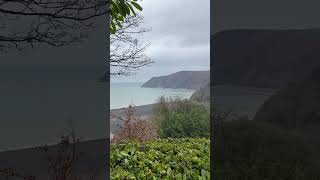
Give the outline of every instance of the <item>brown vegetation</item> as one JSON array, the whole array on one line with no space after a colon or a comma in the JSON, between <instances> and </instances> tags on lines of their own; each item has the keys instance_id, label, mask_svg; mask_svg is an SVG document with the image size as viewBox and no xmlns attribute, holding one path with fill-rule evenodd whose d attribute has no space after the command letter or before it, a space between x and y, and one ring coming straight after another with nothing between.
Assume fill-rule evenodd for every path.
<instances>
[{"instance_id":1,"label":"brown vegetation","mask_svg":"<svg viewBox=\"0 0 320 180\"><path fill-rule=\"evenodd\" d=\"M43 147L44 152L46 152L48 157L48 180L82 180L85 176L85 179L94 180L96 175L95 170L91 169L85 172L73 172L74 168L75 161L79 159L83 155L79 151L78 145L80 141L76 136L75 132L73 128L72 122L70 120L69 124L68 134L61 137L61 142L57 145L57 149L48 149L47 147Z\"/></svg>"},{"instance_id":2,"label":"brown vegetation","mask_svg":"<svg viewBox=\"0 0 320 180\"><path fill-rule=\"evenodd\" d=\"M116 118L120 119L123 123L120 129L114 136L111 141L111 143L120 143L125 141L130 140L136 141L141 143L155 138L157 137L156 129L154 123L151 121L146 120L142 120L135 116L135 110L134 106L130 105L125 111L125 118L119 117Z\"/></svg>"},{"instance_id":3,"label":"brown vegetation","mask_svg":"<svg viewBox=\"0 0 320 180\"><path fill-rule=\"evenodd\" d=\"M79 171L73 167L75 167L75 162L80 158L82 154L79 150L78 145L80 141L77 137L73 128L71 120L69 122L69 126L67 135L61 137L61 141L55 146L47 147L49 146L40 147L40 150L46 154L48 159L48 180L80 180L84 179L89 180L94 180L97 172L93 169L88 169L84 171ZM0 179L3 178L8 179L10 178L28 180L34 180L39 179L32 175L27 175L23 173L19 172L13 168L5 168L0 170Z\"/></svg>"}]
</instances>

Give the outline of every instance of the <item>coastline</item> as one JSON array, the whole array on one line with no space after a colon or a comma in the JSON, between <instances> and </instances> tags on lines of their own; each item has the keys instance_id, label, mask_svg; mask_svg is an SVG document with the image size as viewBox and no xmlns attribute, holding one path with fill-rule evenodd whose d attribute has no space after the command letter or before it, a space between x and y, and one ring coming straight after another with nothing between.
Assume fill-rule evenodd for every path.
<instances>
[{"instance_id":1,"label":"coastline","mask_svg":"<svg viewBox=\"0 0 320 180\"><path fill-rule=\"evenodd\" d=\"M122 107L124 108L111 109L110 112L110 136L112 136L119 128L120 123L121 125L121 120L115 117L124 117L125 115L125 108L128 108L126 107ZM152 114L152 110L155 104L148 104L146 105L134 106L135 110L135 115L142 119L149 119Z\"/></svg>"},{"instance_id":2,"label":"coastline","mask_svg":"<svg viewBox=\"0 0 320 180\"><path fill-rule=\"evenodd\" d=\"M39 147L29 147L20 149L4 151L0 152L0 169L10 168L14 168L17 172L28 175L34 175L38 179L46 179L48 176L48 166L47 155ZM108 153L105 149L107 148L107 143L109 143L111 139L105 138L101 139L96 139L81 141L78 146L78 151L84 154L82 158L75 162L76 171L87 171L90 169L95 168L96 174L97 179L103 179L107 176L108 172L108 164L106 160ZM141 117L141 118L145 119L151 116L152 110L154 104L146 104L148 105L135 106L136 115ZM110 117L110 133L114 133L117 129L116 125L120 123L120 120ZM125 114L124 108L119 108L115 109L111 109L110 113L123 117ZM48 148L50 149L56 147L56 145L49 145Z\"/></svg>"},{"instance_id":3,"label":"coastline","mask_svg":"<svg viewBox=\"0 0 320 180\"><path fill-rule=\"evenodd\" d=\"M48 179L48 160L47 154L37 147L32 147L34 148L29 148L13 150L5 151L0 153L0 169L13 168L17 172L22 174L36 176L36 179ZM106 150L109 139L105 138L105 139L90 140L86 141L81 141L78 145L77 150L83 154L80 159L75 161L74 164L76 174L80 173L84 174L91 170L95 171L97 179L104 179L107 175L109 170L107 161L106 161L108 153ZM49 149L54 149L57 145L48 146Z\"/></svg>"}]
</instances>

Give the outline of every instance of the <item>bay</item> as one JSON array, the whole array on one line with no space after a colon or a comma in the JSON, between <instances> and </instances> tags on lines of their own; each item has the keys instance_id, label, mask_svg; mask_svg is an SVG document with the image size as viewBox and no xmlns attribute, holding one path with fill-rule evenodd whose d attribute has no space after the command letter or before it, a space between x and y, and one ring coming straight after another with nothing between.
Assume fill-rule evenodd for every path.
<instances>
[{"instance_id":1,"label":"bay","mask_svg":"<svg viewBox=\"0 0 320 180\"><path fill-rule=\"evenodd\" d=\"M110 84L110 108L113 109L121 108L126 107L130 105L135 105L137 106L151 104L156 103L157 100L160 96L171 97L189 98L195 91L196 90L184 89L159 88L147 88L141 87L143 83L141 82L115 82Z\"/></svg>"}]
</instances>

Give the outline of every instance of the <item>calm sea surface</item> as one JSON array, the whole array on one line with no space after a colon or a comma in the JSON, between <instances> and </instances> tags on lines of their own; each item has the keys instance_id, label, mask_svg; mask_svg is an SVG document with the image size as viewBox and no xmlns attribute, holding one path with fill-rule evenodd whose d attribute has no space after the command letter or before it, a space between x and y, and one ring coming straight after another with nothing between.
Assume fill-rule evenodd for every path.
<instances>
[{"instance_id":1,"label":"calm sea surface","mask_svg":"<svg viewBox=\"0 0 320 180\"><path fill-rule=\"evenodd\" d=\"M239 115L246 115L250 118L252 118L262 105L270 96L274 94L276 90L270 89L261 88L257 88L241 86L224 85L220 85L213 88L213 101L217 108L219 108L229 112L235 113Z\"/></svg>"},{"instance_id":2,"label":"calm sea surface","mask_svg":"<svg viewBox=\"0 0 320 180\"><path fill-rule=\"evenodd\" d=\"M119 108L126 107L131 104L137 105L143 105L155 103L160 96L172 97L176 97L189 98L195 90L181 89L158 88L144 88L140 86L144 83L111 83L110 90L110 108L113 109Z\"/></svg>"},{"instance_id":3,"label":"calm sea surface","mask_svg":"<svg viewBox=\"0 0 320 180\"><path fill-rule=\"evenodd\" d=\"M59 139L66 131L67 121L72 120L78 136L84 140L106 138L108 125L106 112L109 101L111 109L126 107L130 104L139 105L143 105L155 103L160 96L178 97L189 98L195 90L179 89L149 88L141 88L142 83L112 83L109 90L106 83L97 82L96 78L100 76L104 69L83 67L79 68L71 67L54 67L50 68L38 67L24 68L0 68L0 120L1 124L0 129L0 151L23 148L55 143L59 141ZM218 104L227 107L236 111L253 112L273 93L268 90L242 87L224 86L214 88L214 101ZM106 97L110 92L110 100Z\"/></svg>"}]
</instances>

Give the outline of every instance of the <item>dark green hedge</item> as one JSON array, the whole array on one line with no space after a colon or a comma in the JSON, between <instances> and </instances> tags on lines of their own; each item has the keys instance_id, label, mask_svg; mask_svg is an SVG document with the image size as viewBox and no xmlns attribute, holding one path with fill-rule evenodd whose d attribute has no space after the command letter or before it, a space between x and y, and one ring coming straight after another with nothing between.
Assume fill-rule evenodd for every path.
<instances>
[{"instance_id":1,"label":"dark green hedge","mask_svg":"<svg viewBox=\"0 0 320 180\"><path fill-rule=\"evenodd\" d=\"M210 140L203 138L183 138L181 139L160 139L141 144L130 142L123 144L117 144L111 145L111 175L112 179L171 179L201 179L205 180L210 179Z\"/></svg>"}]
</instances>

